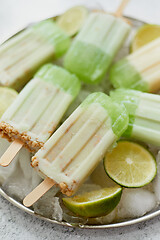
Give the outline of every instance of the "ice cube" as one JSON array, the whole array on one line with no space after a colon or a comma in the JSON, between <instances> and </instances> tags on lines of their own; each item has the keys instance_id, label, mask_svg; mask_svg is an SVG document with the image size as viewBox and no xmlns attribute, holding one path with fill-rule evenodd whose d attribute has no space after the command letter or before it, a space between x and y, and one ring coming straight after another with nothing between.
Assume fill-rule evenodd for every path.
<instances>
[{"instance_id":1,"label":"ice cube","mask_svg":"<svg viewBox=\"0 0 160 240\"><path fill-rule=\"evenodd\" d=\"M19 155L19 153L18 153L9 166L5 168L1 166L0 167L0 184L2 184L5 180L9 178L9 177L13 172L15 170ZM9 143L6 139L2 138L0 138L0 158L7 149L10 145L12 143Z\"/></svg>"},{"instance_id":2,"label":"ice cube","mask_svg":"<svg viewBox=\"0 0 160 240\"><path fill-rule=\"evenodd\" d=\"M116 210L115 208L112 212L107 215L101 217L93 218L89 218L88 221L89 224L108 224L114 221L114 220L116 216Z\"/></svg>"},{"instance_id":3,"label":"ice cube","mask_svg":"<svg viewBox=\"0 0 160 240\"><path fill-rule=\"evenodd\" d=\"M25 149L24 148L24 152L21 152L22 155L19 158L19 160L20 168L23 174L25 179L28 180L29 183L31 187L31 191L32 190L41 182L41 178L40 177L35 170L31 167L30 163L30 159L31 157L28 151L27 150L27 154Z\"/></svg>"},{"instance_id":4,"label":"ice cube","mask_svg":"<svg viewBox=\"0 0 160 240\"><path fill-rule=\"evenodd\" d=\"M67 209L64 209L63 207L63 220L73 225L86 224L88 223L88 219L86 218L81 217L77 216Z\"/></svg>"},{"instance_id":5,"label":"ice cube","mask_svg":"<svg viewBox=\"0 0 160 240\"><path fill-rule=\"evenodd\" d=\"M154 180L153 181L153 189L158 202L159 204L160 202L160 150L159 152L156 159L157 163L157 174Z\"/></svg>"},{"instance_id":6,"label":"ice cube","mask_svg":"<svg viewBox=\"0 0 160 240\"><path fill-rule=\"evenodd\" d=\"M124 189L122 195L120 202L117 207L117 219L115 220L129 218L134 218L142 216L146 213L153 209L156 205L156 198L154 194L149 191L145 189L140 188L138 189Z\"/></svg>"},{"instance_id":7,"label":"ice cube","mask_svg":"<svg viewBox=\"0 0 160 240\"><path fill-rule=\"evenodd\" d=\"M48 218L53 219L58 221L62 221L62 209L59 202L59 198L58 197L54 197L57 193L59 190L60 189L54 186L36 202L33 206L35 213L39 214Z\"/></svg>"},{"instance_id":8,"label":"ice cube","mask_svg":"<svg viewBox=\"0 0 160 240\"><path fill-rule=\"evenodd\" d=\"M2 187L7 194L12 197L20 201L29 193L40 183L41 179L33 168L31 167L30 162L31 156L29 152L24 148L22 148L18 154L18 159L16 163L15 162L16 166L14 169L14 170L10 176L4 181Z\"/></svg>"}]
</instances>

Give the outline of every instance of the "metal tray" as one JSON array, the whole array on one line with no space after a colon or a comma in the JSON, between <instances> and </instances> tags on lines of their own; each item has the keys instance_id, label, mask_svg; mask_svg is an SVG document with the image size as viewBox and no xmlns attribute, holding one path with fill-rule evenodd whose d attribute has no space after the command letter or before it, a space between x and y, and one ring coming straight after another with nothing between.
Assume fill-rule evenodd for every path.
<instances>
[{"instance_id":1,"label":"metal tray","mask_svg":"<svg viewBox=\"0 0 160 240\"><path fill-rule=\"evenodd\" d=\"M52 223L70 227L74 227L90 229L100 229L111 228L122 227L138 223L148 220L159 215L160 213L160 206L159 206L155 209L154 209L143 216L138 218L133 219L129 219L118 222L102 225L89 225L77 223L72 224L64 221L59 222L59 221L54 220L41 216L37 214L30 208L25 207L21 202L19 202L13 198L11 197L6 193L4 191L0 185L0 194L11 203L23 211L24 211L30 214L31 215L35 216L38 218ZM144 22L131 18L127 17L128 19L132 24L132 31L129 37L129 39L131 39L133 35L135 30L140 26L144 24ZM128 40L126 45L121 49L116 58L117 59L121 58L122 56L127 54L129 51L129 47L130 41ZM20 31L23 30L22 28Z\"/></svg>"}]
</instances>

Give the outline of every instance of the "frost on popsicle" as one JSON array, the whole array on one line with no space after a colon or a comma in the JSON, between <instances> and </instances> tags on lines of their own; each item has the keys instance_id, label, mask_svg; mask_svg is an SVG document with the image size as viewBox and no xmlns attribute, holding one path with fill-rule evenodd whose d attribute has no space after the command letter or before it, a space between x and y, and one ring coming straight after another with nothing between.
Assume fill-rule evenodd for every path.
<instances>
[{"instance_id":1,"label":"frost on popsicle","mask_svg":"<svg viewBox=\"0 0 160 240\"><path fill-rule=\"evenodd\" d=\"M80 89L80 85L79 81L75 75L71 74L66 70L60 67L51 64L47 64L42 67L35 76L25 87L20 93L16 99L3 115L1 119L0 126L0 132L2 137L6 137L9 141L13 141L19 139L30 151L35 151L42 147L44 143L49 137L55 129L68 107L78 93Z\"/></svg>"},{"instance_id":2,"label":"frost on popsicle","mask_svg":"<svg viewBox=\"0 0 160 240\"><path fill-rule=\"evenodd\" d=\"M100 81L103 77L111 63L114 57L123 43L127 36L129 32L130 28L128 24L120 19L108 14L100 13L92 13L88 18L85 23L81 30L75 39L69 50L66 55L64 63L65 68L74 73L83 81L89 83L96 83Z\"/></svg>"},{"instance_id":3,"label":"frost on popsicle","mask_svg":"<svg viewBox=\"0 0 160 240\"><path fill-rule=\"evenodd\" d=\"M116 63L111 67L110 74L110 79L112 83L115 88L127 88L144 91L145 92L154 92L160 89L160 38L157 38L157 39L147 44L128 56L122 59Z\"/></svg>"},{"instance_id":4,"label":"frost on popsicle","mask_svg":"<svg viewBox=\"0 0 160 240\"><path fill-rule=\"evenodd\" d=\"M125 131L124 136L130 137L144 142L150 143L154 145L160 146L160 96L155 94L145 93L139 92L141 91L122 89L118 89L115 91L111 92L111 97L118 102L120 102L124 104L128 112L129 116L129 125L127 130Z\"/></svg>"},{"instance_id":5,"label":"frost on popsicle","mask_svg":"<svg viewBox=\"0 0 160 240\"><path fill-rule=\"evenodd\" d=\"M26 82L30 80L38 69L40 67L44 64L50 61L53 61L54 58L63 55L67 50L70 44L70 39L63 30L56 25L53 20L45 20L23 31L16 35L0 46L0 85L5 86L11 87L20 90L24 86Z\"/></svg>"},{"instance_id":6,"label":"frost on popsicle","mask_svg":"<svg viewBox=\"0 0 160 240\"><path fill-rule=\"evenodd\" d=\"M111 100L108 96L103 93L93 93L87 97L84 101L71 115L58 129L46 143L42 149L38 151L32 160L32 165L46 177L46 176L51 179L60 186L62 192L69 196L73 194L76 191L86 178L92 172L104 155L107 150L120 136L126 129L128 125L128 116L124 107Z\"/></svg>"}]
</instances>

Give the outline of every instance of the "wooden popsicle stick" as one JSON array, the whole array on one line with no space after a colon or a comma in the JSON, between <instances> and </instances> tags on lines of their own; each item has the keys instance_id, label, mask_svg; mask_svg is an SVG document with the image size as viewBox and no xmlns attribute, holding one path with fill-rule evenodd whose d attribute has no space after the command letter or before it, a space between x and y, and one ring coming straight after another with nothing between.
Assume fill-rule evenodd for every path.
<instances>
[{"instance_id":1,"label":"wooden popsicle stick","mask_svg":"<svg viewBox=\"0 0 160 240\"><path fill-rule=\"evenodd\" d=\"M0 165L4 167L7 167L12 161L16 155L20 150L23 146L25 144L21 141L17 139L18 140L13 141L12 143L1 157L0 160Z\"/></svg>"},{"instance_id":2,"label":"wooden popsicle stick","mask_svg":"<svg viewBox=\"0 0 160 240\"><path fill-rule=\"evenodd\" d=\"M95 9L91 11L96 12L107 13L113 15L116 17L120 18L128 24L132 25L131 24L131 22L127 19L123 17L123 12L129 0L122 0L120 6L119 4L118 8L115 13L110 13L103 10L99 10Z\"/></svg>"},{"instance_id":3,"label":"wooden popsicle stick","mask_svg":"<svg viewBox=\"0 0 160 240\"><path fill-rule=\"evenodd\" d=\"M122 1L118 8L114 14L116 17L122 17L123 13L123 12L125 8L128 3L129 0L122 0Z\"/></svg>"},{"instance_id":4,"label":"wooden popsicle stick","mask_svg":"<svg viewBox=\"0 0 160 240\"><path fill-rule=\"evenodd\" d=\"M53 186L55 185L55 182L51 179L47 177L43 182L38 185L35 189L24 198L23 203L26 207L30 207L32 205L42 196Z\"/></svg>"}]
</instances>

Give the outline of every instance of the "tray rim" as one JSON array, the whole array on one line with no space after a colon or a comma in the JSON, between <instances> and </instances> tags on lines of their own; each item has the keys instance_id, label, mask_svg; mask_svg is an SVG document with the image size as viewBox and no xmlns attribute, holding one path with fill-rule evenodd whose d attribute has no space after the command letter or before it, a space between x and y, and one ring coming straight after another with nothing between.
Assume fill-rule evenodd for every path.
<instances>
[{"instance_id":1,"label":"tray rim","mask_svg":"<svg viewBox=\"0 0 160 240\"><path fill-rule=\"evenodd\" d=\"M0 188L0 195L2 196L12 204L25 212L42 220L44 220L48 222L53 223L60 225L74 228L87 229L105 229L122 227L129 226L149 220L159 215L160 215L160 209L155 211L151 213L147 213L147 214L138 218L133 219L121 222L105 224L101 225L90 225L84 224L70 223L63 221L60 222L56 220L50 219L35 213L34 211L29 208L25 207L24 205L13 198L9 196L4 192L2 188Z\"/></svg>"}]
</instances>

